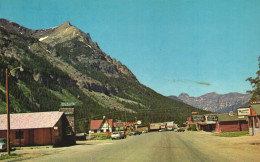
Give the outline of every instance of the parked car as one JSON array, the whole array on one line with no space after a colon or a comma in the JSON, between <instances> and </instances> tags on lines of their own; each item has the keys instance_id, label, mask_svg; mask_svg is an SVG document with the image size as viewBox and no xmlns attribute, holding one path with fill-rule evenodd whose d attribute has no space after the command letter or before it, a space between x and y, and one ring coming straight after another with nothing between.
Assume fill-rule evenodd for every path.
<instances>
[{"instance_id":1,"label":"parked car","mask_svg":"<svg viewBox=\"0 0 260 162\"><path fill-rule=\"evenodd\" d=\"M121 132L112 132L111 137L112 140L116 139L120 139L124 138Z\"/></svg>"},{"instance_id":2,"label":"parked car","mask_svg":"<svg viewBox=\"0 0 260 162\"><path fill-rule=\"evenodd\" d=\"M173 128L171 127L167 127L167 129L165 130L169 131L173 131Z\"/></svg>"},{"instance_id":3,"label":"parked car","mask_svg":"<svg viewBox=\"0 0 260 162\"><path fill-rule=\"evenodd\" d=\"M166 131L165 127L164 129L160 129L159 132L165 132Z\"/></svg>"},{"instance_id":4,"label":"parked car","mask_svg":"<svg viewBox=\"0 0 260 162\"><path fill-rule=\"evenodd\" d=\"M6 151L7 147L6 139L2 138L0 138L0 151Z\"/></svg>"},{"instance_id":5,"label":"parked car","mask_svg":"<svg viewBox=\"0 0 260 162\"><path fill-rule=\"evenodd\" d=\"M143 133L138 131L137 131L134 131L130 132L129 136L130 134L130 136L133 135L141 135Z\"/></svg>"},{"instance_id":6,"label":"parked car","mask_svg":"<svg viewBox=\"0 0 260 162\"><path fill-rule=\"evenodd\" d=\"M178 132L184 132L186 130L182 127L178 128L175 130Z\"/></svg>"},{"instance_id":7,"label":"parked car","mask_svg":"<svg viewBox=\"0 0 260 162\"><path fill-rule=\"evenodd\" d=\"M126 138L126 134L125 131L119 131L122 133L122 137L125 138Z\"/></svg>"},{"instance_id":8,"label":"parked car","mask_svg":"<svg viewBox=\"0 0 260 162\"><path fill-rule=\"evenodd\" d=\"M141 132L143 133L147 133L148 131L146 129Z\"/></svg>"}]
</instances>

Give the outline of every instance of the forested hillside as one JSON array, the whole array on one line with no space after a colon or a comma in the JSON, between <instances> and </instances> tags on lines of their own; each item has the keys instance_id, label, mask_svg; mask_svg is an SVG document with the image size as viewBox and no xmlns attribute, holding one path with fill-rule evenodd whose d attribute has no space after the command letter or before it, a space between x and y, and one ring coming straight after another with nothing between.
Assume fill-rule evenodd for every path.
<instances>
[{"instance_id":1,"label":"forested hillside","mask_svg":"<svg viewBox=\"0 0 260 162\"><path fill-rule=\"evenodd\" d=\"M113 59L102 51L97 44L91 40L90 35L83 32L67 22L55 28L39 30L31 30L4 19L0 19L0 64L1 68L0 79L0 113L5 113L5 68L12 69L19 66L23 66L24 72L14 71L10 72L9 77L10 106L12 113L25 112L52 111L59 110L61 102L77 102L76 112L77 110L77 131L84 132L88 127L91 119L101 119L103 115L115 119L133 121L136 119L141 120L145 123L152 122L168 121L173 120L181 123L186 120L188 107L190 111L199 111L204 114L205 111L196 109L184 103L170 99L157 93L151 89L141 84L127 67L120 62Z\"/></svg>"}]
</instances>

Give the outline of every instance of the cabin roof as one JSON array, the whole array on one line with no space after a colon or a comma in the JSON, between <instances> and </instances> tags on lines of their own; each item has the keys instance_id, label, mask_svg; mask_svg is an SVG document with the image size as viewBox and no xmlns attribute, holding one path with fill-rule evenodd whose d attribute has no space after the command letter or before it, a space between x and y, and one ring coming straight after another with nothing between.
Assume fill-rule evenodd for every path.
<instances>
[{"instance_id":1,"label":"cabin roof","mask_svg":"<svg viewBox=\"0 0 260 162\"><path fill-rule=\"evenodd\" d=\"M57 111L53 112L44 112L28 113L10 114L10 129L27 129L46 128L51 128L55 126L56 124L60 119L63 114L63 112L60 112ZM0 116L0 130L7 130L7 114L3 114L1 115Z\"/></svg>"},{"instance_id":2,"label":"cabin roof","mask_svg":"<svg viewBox=\"0 0 260 162\"><path fill-rule=\"evenodd\" d=\"M256 115L260 115L260 104L254 104L256 105L251 105L252 108L256 114Z\"/></svg>"}]
</instances>

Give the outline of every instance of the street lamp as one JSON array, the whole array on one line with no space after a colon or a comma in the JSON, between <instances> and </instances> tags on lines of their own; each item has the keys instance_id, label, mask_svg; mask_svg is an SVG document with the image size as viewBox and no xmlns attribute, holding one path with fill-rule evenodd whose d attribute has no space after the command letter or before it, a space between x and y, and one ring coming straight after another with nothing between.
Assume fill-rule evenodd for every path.
<instances>
[{"instance_id":1,"label":"street lamp","mask_svg":"<svg viewBox=\"0 0 260 162\"><path fill-rule=\"evenodd\" d=\"M10 154L10 118L9 103L9 98L8 83L8 74L9 76L8 68L6 68L6 102L7 118L7 151L9 156ZM20 69L21 72L25 70L22 67L22 66L18 67L17 67L11 70L10 72L16 70L16 69Z\"/></svg>"}]
</instances>

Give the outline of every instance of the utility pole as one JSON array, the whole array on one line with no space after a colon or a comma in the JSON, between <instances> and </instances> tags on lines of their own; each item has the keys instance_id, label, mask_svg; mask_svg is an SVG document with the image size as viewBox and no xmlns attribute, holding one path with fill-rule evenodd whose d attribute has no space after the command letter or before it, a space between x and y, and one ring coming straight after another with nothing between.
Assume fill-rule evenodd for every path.
<instances>
[{"instance_id":1,"label":"utility pole","mask_svg":"<svg viewBox=\"0 0 260 162\"><path fill-rule=\"evenodd\" d=\"M6 102L7 118L7 152L9 156L10 154L10 118L9 103L9 98L8 83L8 70L6 67Z\"/></svg>"},{"instance_id":2,"label":"utility pole","mask_svg":"<svg viewBox=\"0 0 260 162\"><path fill-rule=\"evenodd\" d=\"M6 70L6 103L7 119L7 152L9 156L10 154L10 117L9 102L9 91L8 86L9 88L8 83L8 78L9 72L7 67ZM18 67L17 67L11 70L10 72L17 69L20 69L20 71L24 71L24 68L23 70L22 66Z\"/></svg>"}]
</instances>

